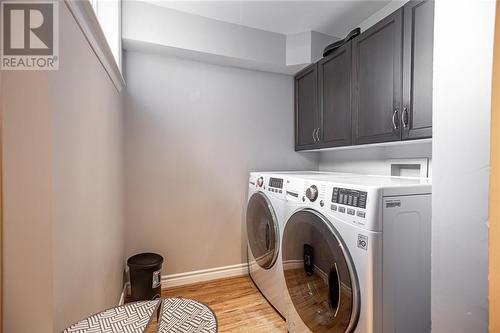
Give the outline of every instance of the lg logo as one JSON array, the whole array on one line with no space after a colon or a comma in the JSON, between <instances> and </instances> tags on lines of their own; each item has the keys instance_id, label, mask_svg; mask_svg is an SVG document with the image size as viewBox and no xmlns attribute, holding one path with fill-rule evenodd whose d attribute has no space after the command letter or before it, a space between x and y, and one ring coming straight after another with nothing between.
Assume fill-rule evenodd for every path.
<instances>
[{"instance_id":1,"label":"lg logo","mask_svg":"<svg viewBox=\"0 0 500 333\"><path fill-rule=\"evenodd\" d=\"M4 1L2 5L2 69L57 69L58 37L57 31L58 25L57 15L58 5L57 1L44 2Z\"/></svg>"},{"instance_id":2,"label":"lg logo","mask_svg":"<svg viewBox=\"0 0 500 333\"><path fill-rule=\"evenodd\" d=\"M368 237L364 235L360 234L358 234L358 238L357 247L361 249L366 250L368 249Z\"/></svg>"}]
</instances>

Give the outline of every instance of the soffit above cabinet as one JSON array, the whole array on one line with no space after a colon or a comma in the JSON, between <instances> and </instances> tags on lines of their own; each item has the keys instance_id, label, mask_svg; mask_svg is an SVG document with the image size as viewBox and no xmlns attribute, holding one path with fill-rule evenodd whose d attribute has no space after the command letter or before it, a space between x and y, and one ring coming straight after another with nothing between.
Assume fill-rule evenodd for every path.
<instances>
[{"instance_id":1,"label":"soffit above cabinet","mask_svg":"<svg viewBox=\"0 0 500 333\"><path fill-rule=\"evenodd\" d=\"M122 34L123 46L126 50L150 52L216 64L292 75L321 58L324 47L337 40L349 30L386 5L387 1L247 1L151 1L127 0L123 2L122 21ZM333 33L326 34L316 30L316 28Z\"/></svg>"},{"instance_id":2,"label":"soffit above cabinet","mask_svg":"<svg viewBox=\"0 0 500 333\"><path fill-rule=\"evenodd\" d=\"M181 1L143 0L147 2L172 9L221 21L282 34L294 34L311 30L334 36L344 36L352 28L387 5L390 1L365 1L354 0L348 1L238 1Z\"/></svg>"}]
</instances>

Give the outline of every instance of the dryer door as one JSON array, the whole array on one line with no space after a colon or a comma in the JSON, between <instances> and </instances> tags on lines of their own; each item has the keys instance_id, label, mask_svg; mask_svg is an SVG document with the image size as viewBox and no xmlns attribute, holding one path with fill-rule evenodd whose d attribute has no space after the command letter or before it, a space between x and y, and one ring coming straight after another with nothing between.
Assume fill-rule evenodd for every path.
<instances>
[{"instance_id":1,"label":"dryer door","mask_svg":"<svg viewBox=\"0 0 500 333\"><path fill-rule=\"evenodd\" d=\"M283 238L282 258L285 278L289 296L294 309L304 324L313 332L332 332L341 333L354 331L359 315L359 287L353 263L345 245L342 240L340 235L330 222L318 212L309 209L305 209L294 213L286 223Z\"/></svg>"},{"instance_id":2,"label":"dryer door","mask_svg":"<svg viewBox=\"0 0 500 333\"><path fill-rule=\"evenodd\" d=\"M257 192L252 195L248 202L247 209L246 219L248 243L254 258L258 265L264 269L268 269L272 267L277 259L279 248L279 228L277 218L272 206L268 198L264 194Z\"/></svg>"}]
</instances>

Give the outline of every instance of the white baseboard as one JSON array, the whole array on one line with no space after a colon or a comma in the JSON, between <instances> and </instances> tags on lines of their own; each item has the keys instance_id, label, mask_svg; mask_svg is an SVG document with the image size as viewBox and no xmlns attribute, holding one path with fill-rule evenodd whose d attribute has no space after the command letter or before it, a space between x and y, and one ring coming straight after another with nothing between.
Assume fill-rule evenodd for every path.
<instances>
[{"instance_id":1,"label":"white baseboard","mask_svg":"<svg viewBox=\"0 0 500 333\"><path fill-rule=\"evenodd\" d=\"M119 303L118 305L120 306L124 304L126 293L127 295L128 285L129 284L128 282L124 284L120 297Z\"/></svg>"},{"instance_id":2,"label":"white baseboard","mask_svg":"<svg viewBox=\"0 0 500 333\"><path fill-rule=\"evenodd\" d=\"M201 270L162 276L162 289L185 285L213 280L217 279L241 276L248 275L248 268L247 263L233 265Z\"/></svg>"}]
</instances>

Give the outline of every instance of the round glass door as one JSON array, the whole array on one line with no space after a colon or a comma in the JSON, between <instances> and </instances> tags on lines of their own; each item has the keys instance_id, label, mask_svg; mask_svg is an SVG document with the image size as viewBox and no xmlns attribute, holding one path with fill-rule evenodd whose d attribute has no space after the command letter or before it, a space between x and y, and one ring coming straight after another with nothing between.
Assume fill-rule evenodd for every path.
<instances>
[{"instance_id":1,"label":"round glass door","mask_svg":"<svg viewBox=\"0 0 500 333\"><path fill-rule=\"evenodd\" d=\"M312 332L319 333L323 332L336 333L352 332L356 326L359 315L359 287L352 260L337 230L319 213L308 209L295 212L287 222L284 230L282 256L285 279L289 295L296 311L304 323Z\"/></svg>"},{"instance_id":2,"label":"round glass door","mask_svg":"<svg viewBox=\"0 0 500 333\"><path fill-rule=\"evenodd\" d=\"M278 225L276 217L270 202L266 196L259 192L257 192L250 197L247 207L246 221L248 242L253 256L258 265L265 269L271 268L274 264L278 255L279 248L278 235Z\"/></svg>"}]
</instances>

